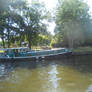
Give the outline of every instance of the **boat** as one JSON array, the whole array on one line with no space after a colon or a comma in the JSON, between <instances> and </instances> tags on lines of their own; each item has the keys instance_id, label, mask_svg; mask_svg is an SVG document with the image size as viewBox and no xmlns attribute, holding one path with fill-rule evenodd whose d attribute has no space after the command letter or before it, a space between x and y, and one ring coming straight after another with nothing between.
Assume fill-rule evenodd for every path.
<instances>
[{"instance_id":1,"label":"boat","mask_svg":"<svg viewBox=\"0 0 92 92\"><path fill-rule=\"evenodd\" d=\"M31 60L37 60L52 59L58 59L62 57L64 55L70 55L68 54L72 53L72 49L63 48L59 48L48 50L41 50L39 51L35 50L31 50L27 47L21 47L19 48L9 48L3 49L5 48L1 49L0 50L0 61L10 61L10 60L14 61L18 61Z\"/></svg>"}]
</instances>

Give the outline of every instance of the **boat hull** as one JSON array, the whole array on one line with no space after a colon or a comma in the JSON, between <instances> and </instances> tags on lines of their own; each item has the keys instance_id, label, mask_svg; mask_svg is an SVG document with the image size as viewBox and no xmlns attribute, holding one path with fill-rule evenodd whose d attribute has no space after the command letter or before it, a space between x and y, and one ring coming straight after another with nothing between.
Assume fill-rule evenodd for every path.
<instances>
[{"instance_id":1,"label":"boat hull","mask_svg":"<svg viewBox=\"0 0 92 92\"><path fill-rule=\"evenodd\" d=\"M4 57L0 58L0 61L8 61L6 62L10 61L8 62L13 61L33 61L46 60L53 60L57 59L58 60L59 59L66 58L71 55L72 52L69 52L60 54L52 55L48 55L42 56L44 55L40 56L35 56L21 57Z\"/></svg>"}]
</instances>

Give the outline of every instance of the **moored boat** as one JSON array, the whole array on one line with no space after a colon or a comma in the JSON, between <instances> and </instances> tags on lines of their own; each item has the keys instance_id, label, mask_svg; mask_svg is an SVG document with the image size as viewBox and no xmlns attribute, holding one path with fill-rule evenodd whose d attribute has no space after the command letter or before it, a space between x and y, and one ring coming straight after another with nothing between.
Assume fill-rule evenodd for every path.
<instances>
[{"instance_id":1,"label":"moored boat","mask_svg":"<svg viewBox=\"0 0 92 92\"><path fill-rule=\"evenodd\" d=\"M22 47L20 48L12 48L0 49L0 58L1 62L3 59L3 61L14 60L21 60L19 61L24 60L32 60L47 59L54 59L56 56L58 60L58 57L62 57L60 56L67 54L69 54L73 51L70 49L64 48L60 48L48 50L39 50L41 51L30 50L30 49L26 47Z\"/></svg>"}]
</instances>

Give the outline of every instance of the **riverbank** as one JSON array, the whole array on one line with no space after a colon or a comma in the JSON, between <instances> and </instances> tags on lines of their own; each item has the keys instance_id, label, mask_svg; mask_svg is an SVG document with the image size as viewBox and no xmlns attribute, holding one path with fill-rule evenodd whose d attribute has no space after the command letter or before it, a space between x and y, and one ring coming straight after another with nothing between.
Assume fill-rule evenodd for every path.
<instances>
[{"instance_id":1,"label":"riverbank","mask_svg":"<svg viewBox=\"0 0 92 92\"><path fill-rule=\"evenodd\" d=\"M92 52L92 47L77 47L79 48L75 48L74 47L73 52Z\"/></svg>"},{"instance_id":2,"label":"riverbank","mask_svg":"<svg viewBox=\"0 0 92 92\"><path fill-rule=\"evenodd\" d=\"M80 47L72 49L72 54L71 55L75 56L79 56L82 55L80 56L85 55L92 55L92 47L88 46L89 47ZM56 48L52 48L48 46L40 46L38 47L32 47L32 49L37 50L43 50L54 49Z\"/></svg>"},{"instance_id":3,"label":"riverbank","mask_svg":"<svg viewBox=\"0 0 92 92\"><path fill-rule=\"evenodd\" d=\"M48 46L33 46L32 49L35 50L43 50L54 49L52 47Z\"/></svg>"},{"instance_id":4,"label":"riverbank","mask_svg":"<svg viewBox=\"0 0 92 92\"><path fill-rule=\"evenodd\" d=\"M72 55L92 55L92 47L77 47L79 48L74 48L72 51Z\"/></svg>"},{"instance_id":5,"label":"riverbank","mask_svg":"<svg viewBox=\"0 0 92 92\"><path fill-rule=\"evenodd\" d=\"M92 53L92 47L80 47L72 49L72 52L90 52L91 51ZM33 46L32 49L39 50L50 49L54 49L52 47L48 46Z\"/></svg>"}]
</instances>

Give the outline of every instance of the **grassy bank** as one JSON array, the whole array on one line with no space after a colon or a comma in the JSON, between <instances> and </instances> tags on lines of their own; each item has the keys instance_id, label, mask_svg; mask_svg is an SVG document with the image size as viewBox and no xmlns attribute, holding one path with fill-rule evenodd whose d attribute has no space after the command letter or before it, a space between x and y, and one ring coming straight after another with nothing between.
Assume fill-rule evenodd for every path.
<instances>
[{"instance_id":1,"label":"grassy bank","mask_svg":"<svg viewBox=\"0 0 92 92\"><path fill-rule=\"evenodd\" d=\"M92 51L92 47L77 47L79 48L75 48L74 47L73 52L83 52Z\"/></svg>"},{"instance_id":2,"label":"grassy bank","mask_svg":"<svg viewBox=\"0 0 92 92\"><path fill-rule=\"evenodd\" d=\"M89 51L87 52L91 51L92 53L92 47L88 46L86 47L80 47L72 49L73 52L86 52ZM33 46L32 49L34 50L38 50L49 49L53 49L49 46Z\"/></svg>"},{"instance_id":3,"label":"grassy bank","mask_svg":"<svg viewBox=\"0 0 92 92\"><path fill-rule=\"evenodd\" d=\"M51 47L49 46L32 46L32 49L35 50L40 50L47 49L51 49Z\"/></svg>"}]
</instances>

